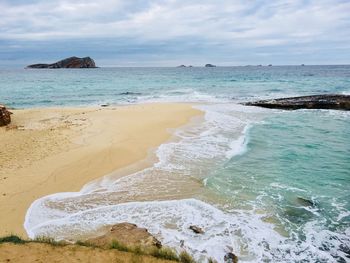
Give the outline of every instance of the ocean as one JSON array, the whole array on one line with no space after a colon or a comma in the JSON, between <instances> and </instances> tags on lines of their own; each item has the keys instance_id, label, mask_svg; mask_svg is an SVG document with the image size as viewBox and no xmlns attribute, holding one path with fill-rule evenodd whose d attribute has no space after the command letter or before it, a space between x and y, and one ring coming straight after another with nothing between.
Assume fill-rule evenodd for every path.
<instances>
[{"instance_id":1,"label":"ocean","mask_svg":"<svg viewBox=\"0 0 350 263\"><path fill-rule=\"evenodd\" d=\"M188 68L106 68L75 70L0 70L0 102L15 108L67 106L123 105L152 102L189 102L205 113L203 118L195 119L185 126L173 131L175 139L160 146L155 152L157 160L153 166L119 179L113 178L113 173L85 186L78 193L59 193L44 197L34 202L26 214L25 228L30 237L46 235L59 239L77 239L85 233L96 231L103 225L126 221L145 227L166 245L180 249L181 245L203 263L209 256L221 262L226 252L232 252L238 256L241 262L350 262L350 112L330 110L308 110L286 111L243 106L241 102L270 98L327 93L350 94L350 66L283 66L261 67L249 66L244 67ZM206 231L203 235L196 235L187 229L189 225L198 225ZM185 192L183 199L169 200L168 192ZM201 190L190 192L191 184L201 184Z\"/></svg>"}]
</instances>

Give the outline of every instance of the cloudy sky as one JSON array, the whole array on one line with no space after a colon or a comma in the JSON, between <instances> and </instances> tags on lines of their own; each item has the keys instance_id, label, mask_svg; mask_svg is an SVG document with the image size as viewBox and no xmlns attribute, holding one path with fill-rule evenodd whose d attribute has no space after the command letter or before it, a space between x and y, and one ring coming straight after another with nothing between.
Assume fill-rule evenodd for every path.
<instances>
[{"instance_id":1,"label":"cloudy sky","mask_svg":"<svg viewBox=\"0 0 350 263\"><path fill-rule=\"evenodd\" d=\"M72 55L93 57L99 66L175 66L181 64L201 65L205 63L212 63L220 65L275 64L350 64L350 0L188 0L30 0L0 0L1 17L0 22L0 66L22 66L29 63L50 62Z\"/></svg>"}]
</instances>

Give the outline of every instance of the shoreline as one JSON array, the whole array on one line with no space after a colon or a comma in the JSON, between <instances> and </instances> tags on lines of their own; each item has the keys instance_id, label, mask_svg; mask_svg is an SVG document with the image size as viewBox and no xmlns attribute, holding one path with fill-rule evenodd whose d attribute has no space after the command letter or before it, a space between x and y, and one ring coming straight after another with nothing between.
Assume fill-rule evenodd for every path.
<instances>
[{"instance_id":1,"label":"shoreline","mask_svg":"<svg viewBox=\"0 0 350 263\"><path fill-rule=\"evenodd\" d=\"M150 151L170 139L172 135L169 130L175 129L187 124L193 117L203 115L201 111L193 108L191 104L181 103L152 103L148 104L142 104L101 108L94 107L82 108L42 108L19 110L14 110L13 121L10 128L0 128L0 135L6 141L2 155L7 158L2 158L0 165L0 200L1 214L6 215L0 218L0 235L15 233L26 237L27 235L23 227L25 214L30 205L37 199L44 196L60 192L79 191L86 184L120 169L127 169L138 170L151 164L148 158ZM124 173L120 173L121 178Z\"/></svg>"}]
</instances>

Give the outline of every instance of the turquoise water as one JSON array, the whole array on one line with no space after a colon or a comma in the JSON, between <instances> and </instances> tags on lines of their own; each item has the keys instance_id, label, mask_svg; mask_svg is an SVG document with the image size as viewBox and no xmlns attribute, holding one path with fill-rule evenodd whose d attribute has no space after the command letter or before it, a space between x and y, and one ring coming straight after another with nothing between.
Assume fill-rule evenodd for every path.
<instances>
[{"instance_id":1,"label":"turquoise water","mask_svg":"<svg viewBox=\"0 0 350 263\"><path fill-rule=\"evenodd\" d=\"M273 220L288 238L283 244L294 245L294 251L285 251L273 259L283 261L289 254L301 254L300 260L316 262L345 262L349 260L350 192L350 115L331 111L298 111L277 113L251 128L246 153L232 158L218 171L211 175L207 182L207 186L220 193L237 209L268 210L267 217ZM314 205L305 204L298 198L310 200ZM323 252L328 253L333 257L322 257ZM313 248L318 252L310 252Z\"/></svg>"},{"instance_id":2,"label":"turquoise water","mask_svg":"<svg viewBox=\"0 0 350 263\"><path fill-rule=\"evenodd\" d=\"M79 105L121 104L164 101L197 102L196 107L205 112L204 120L176 131L177 141L164 144L156 151L159 161L152 167L118 180L110 176L103 182L92 183L77 193L62 193L38 199L28 211L25 226L30 236L50 235L58 239L69 238L73 231L80 232L96 229L102 225L125 221L131 221L147 228L161 239L164 244L179 247L180 241L185 239L185 247L199 259L211 256L221 262L224 254L231 250L244 262L350 262L350 112L327 110L305 110L291 111L269 110L237 105L242 101L266 98L324 93L350 94L350 66L288 66L283 67L165 68L116 68L85 70L22 70L0 71L0 101L12 107L72 106ZM190 199L167 201L165 197L169 191L181 191L192 178L203 182L205 188L201 194L194 193ZM207 232L199 238L188 231L188 224L198 224ZM153 191L158 194L157 201L146 199Z\"/></svg>"},{"instance_id":3,"label":"turquoise water","mask_svg":"<svg viewBox=\"0 0 350 263\"><path fill-rule=\"evenodd\" d=\"M12 107L24 107L62 105L89 105L94 104L136 102L144 100L157 99L205 100L214 98L219 99L251 99L265 97L292 95L300 95L314 93L339 93L349 91L350 81L350 66L291 66L275 67L228 67L206 68L105 68L82 70L66 69L54 70L0 70L0 100L5 102ZM125 95L126 91L134 94Z\"/></svg>"}]
</instances>

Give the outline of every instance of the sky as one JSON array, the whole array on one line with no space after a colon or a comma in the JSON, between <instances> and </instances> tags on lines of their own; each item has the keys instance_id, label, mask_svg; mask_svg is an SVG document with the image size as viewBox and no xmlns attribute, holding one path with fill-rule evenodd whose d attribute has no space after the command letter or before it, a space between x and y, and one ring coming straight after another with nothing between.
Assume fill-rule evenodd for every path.
<instances>
[{"instance_id":1,"label":"sky","mask_svg":"<svg viewBox=\"0 0 350 263\"><path fill-rule=\"evenodd\" d=\"M208 63L224 66L267 64L279 65L296 64L350 64L350 0L173 0L21 0L0 0L1 17L0 22L0 66L20 67L35 63L50 63L71 56L91 56L99 66L176 66L182 64L199 66Z\"/></svg>"}]
</instances>

